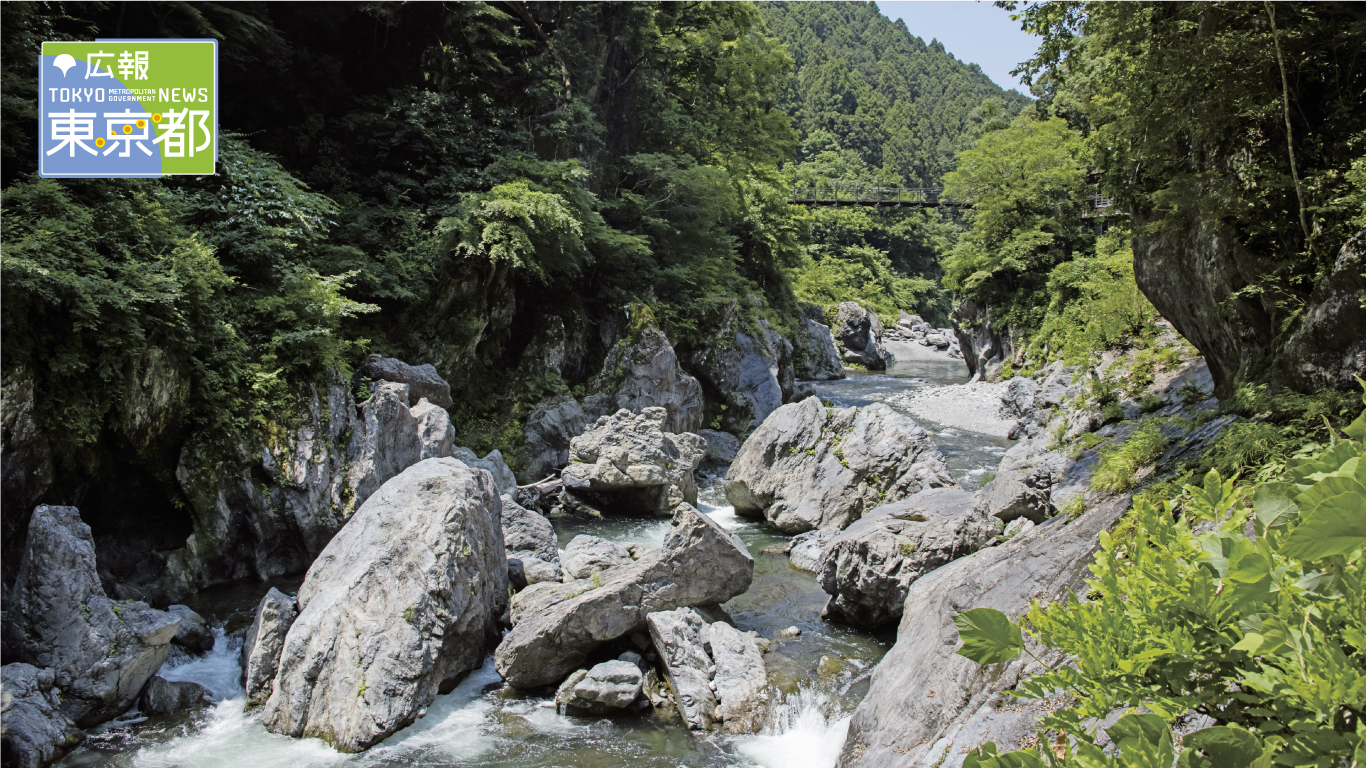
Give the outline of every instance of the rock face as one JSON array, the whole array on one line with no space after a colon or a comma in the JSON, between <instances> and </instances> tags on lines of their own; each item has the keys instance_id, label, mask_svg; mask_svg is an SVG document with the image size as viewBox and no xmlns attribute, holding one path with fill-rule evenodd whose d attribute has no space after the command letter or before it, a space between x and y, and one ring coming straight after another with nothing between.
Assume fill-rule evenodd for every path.
<instances>
[{"instance_id":1,"label":"rock face","mask_svg":"<svg viewBox=\"0 0 1366 768\"><path fill-rule=\"evenodd\" d=\"M995 477L979 493L979 506L987 513L1006 523L1022 517L1038 523L1056 514L1057 508L1052 499L1053 488L1064 479L1064 475L1070 464L1067 457L1046 449L1044 438L1022 440L1008 450L999 465Z\"/></svg>"},{"instance_id":2,"label":"rock face","mask_svg":"<svg viewBox=\"0 0 1366 768\"><path fill-rule=\"evenodd\" d=\"M410 409L409 384L382 382L373 385L373 395L357 407L347 383L336 375L326 389L314 388L302 424L267 446L239 446L238 458L224 467L203 463L197 443L185 446L175 475L189 502L195 530L184 548L167 557L160 581L145 587L145 595L172 602L207 586L251 580L265 580L304 570L363 502L384 482L418 461L423 455L443 450L444 437L438 437L443 420L430 401Z\"/></svg>"},{"instance_id":3,"label":"rock face","mask_svg":"<svg viewBox=\"0 0 1366 768\"><path fill-rule=\"evenodd\" d=\"M508 584L500 517L501 503L490 475L450 459L429 459L404 471L374 494L329 544L309 570L298 596L299 614L286 636L274 689L264 708L263 723L271 731L294 736L317 735L343 751L363 750L414 721L441 689L449 689L461 675L480 665L487 645L498 635L497 620L507 601Z\"/></svg>"},{"instance_id":4,"label":"rock face","mask_svg":"<svg viewBox=\"0 0 1366 768\"><path fill-rule=\"evenodd\" d=\"M819 308L810 304L802 304L803 316L801 323L802 333L800 351L796 359L796 373L801 379L822 381L845 378L843 364L830 327L824 324L824 318Z\"/></svg>"},{"instance_id":5,"label":"rock face","mask_svg":"<svg viewBox=\"0 0 1366 768\"><path fill-rule=\"evenodd\" d=\"M456 447L449 455L473 469L483 469L490 472L500 495L515 494L517 489L517 481L514 474L504 461L501 452L497 450L491 451L482 458L477 457L474 451L468 448Z\"/></svg>"},{"instance_id":6,"label":"rock face","mask_svg":"<svg viewBox=\"0 0 1366 768\"><path fill-rule=\"evenodd\" d=\"M704 403L701 386L697 379L683 371L673 348L664 334L648 322L635 337L621 340L608 352L602 371L589 385L596 394L587 399L598 415L623 409L635 412L650 408L663 408L667 413L664 429L673 432L696 432L702 425Z\"/></svg>"},{"instance_id":7,"label":"rock face","mask_svg":"<svg viewBox=\"0 0 1366 768\"><path fill-rule=\"evenodd\" d=\"M708 623L698 611L689 607L653 613L646 618L651 638L662 663L681 716L691 729L699 731L719 729L736 734L758 732L767 710L767 681L766 666L755 635L740 631L722 621Z\"/></svg>"},{"instance_id":8,"label":"rock face","mask_svg":"<svg viewBox=\"0 0 1366 768\"><path fill-rule=\"evenodd\" d=\"M1229 229L1220 215L1197 211L1189 220L1194 223L1154 222L1136 210L1133 222L1146 233L1133 239L1135 278L1141 290L1167 320L1204 355L1214 379L1216 396L1224 400L1233 394L1238 383L1269 376L1273 386L1280 383L1305 392L1324 386L1355 389L1354 377L1366 374L1366 343L1358 329L1366 325L1366 311L1358 299L1366 289L1362 266L1366 238L1360 233L1344 245L1332 269L1319 280L1300 314L1284 329L1284 310L1278 311L1271 296L1240 293L1247 286L1261 283L1273 268L1268 260L1242 246L1240 234Z\"/></svg>"},{"instance_id":9,"label":"rock face","mask_svg":"<svg viewBox=\"0 0 1366 768\"><path fill-rule=\"evenodd\" d=\"M1015 686L1024 663L1019 659L1006 664L980 666L954 653L961 644L951 615L976 607L996 608L1014 619L1027 609L1031 599L1054 600L1078 586L1084 577L1100 531L1108 529L1129 506L1127 497L1095 507L1065 526L1060 517L1024 532L1002 545L979 550L919 578L906 599L895 645L874 671L869 693L854 713L839 765L845 768L887 768L939 764L940 759L961 760L961 754L948 755L944 752L959 728L992 704L999 691ZM1019 744L997 743L1002 751L1018 748Z\"/></svg>"},{"instance_id":10,"label":"rock face","mask_svg":"<svg viewBox=\"0 0 1366 768\"><path fill-rule=\"evenodd\" d=\"M562 567L569 579L590 579L594 573L634 562L629 552L623 546L595 536L581 535L571 540L564 550L562 561Z\"/></svg>"},{"instance_id":11,"label":"rock face","mask_svg":"<svg viewBox=\"0 0 1366 768\"><path fill-rule=\"evenodd\" d=\"M34 380L26 371L16 370L5 374L0 389L0 507L3 523L0 527L5 542L16 541L21 537L28 513L43 497L53 485L55 473L51 448L47 438L34 421Z\"/></svg>"},{"instance_id":12,"label":"rock face","mask_svg":"<svg viewBox=\"0 0 1366 768\"><path fill-rule=\"evenodd\" d=\"M682 717L691 730L708 731L717 720L717 701L709 672L712 662L707 650L710 645L710 625L692 608L682 608L677 610L654 612L646 617L651 639L664 667L665 674Z\"/></svg>"},{"instance_id":13,"label":"rock face","mask_svg":"<svg viewBox=\"0 0 1366 768\"><path fill-rule=\"evenodd\" d=\"M0 751L0 760L9 768L41 768L56 760L82 741L85 736L62 711L58 694L53 689L55 680L52 670L39 668L23 663L12 663L0 668Z\"/></svg>"},{"instance_id":14,"label":"rock face","mask_svg":"<svg viewBox=\"0 0 1366 768\"><path fill-rule=\"evenodd\" d=\"M558 683L577 668L598 645L644 629L647 614L687 606L723 602L749 589L753 574L753 560L741 540L687 504L679 504L662 548L648 551L632 564L616 567L602 574L600 587L589 579L557 585L538 584L513 597L512 610L513 629L504 637L495 654L496 668L508 683L522 689Z\"/></svg>"},{"instance_id":15,"label":"rock face","mask_svg":"<svg viewBox=\"0 0 1366 768\"><path fill-rule=\"evenodd\" d=\"M180 624L171 642L188 649L193 652L202 653L212 650L215 643L215 637L204 618L185 605L172 605L167 607L167 612L179 619Z\"/></svg>"},{"instance_id":16,"label":"rock face","mask_svg":"<svg viewBox=\"0 0 1366 768\"><path fill-rule=\"evenodd\" d=\"M965 300L955 308L950 317L965 362L974 381L995 381L1006 361L1017 362L1015 353L1023 348L1017 333L1007 325L993 319L991 308L979 306L974 300Z\"/></svg>"},{"instance_id":17,"label":"rock face","mask_svg":"<svg viewBox=\"0 0 1366 768\"><path fill-rule=\"evenodd\" d=\"M733 461L739 450L740 443L737 437L729 433L704 428L697 433L706 443L706 459L711 462L728 464Z\"/></svg>"},{"instance_id":18,"label":"rock face","mask_svg":"<svg viewBox=\"0 0 1366 768\"><path fill-rule=\"evenodd\" d=\"M272 587L258 605L254 620L246 633L242 650L242 680L246 698L246 708L252 708L264 704L269 698L272 691L272 685L277 673L286 635L298 613L295 599Z\"/></svg>"},{"instance_id":19,"label":"rock face","mask_svg":"<svg viewBox=\"0 0 1366 768\"><path fill-rule=\"evenodd\" d=\"M412 415L417 419L420 448L419 460L451 456L454 449L454 429L450 421L449 414L445 409L431 403L424 398L411 408Z\"/></svg>"},{"instance_id":20,"label":"rock face","mask_svg":"<svg viewBox=\"0 0 1366 768\"><path fill-rule=\"evenodd\" d=\"M356 372L356 379L366 378L376 381L385 381L408 385L411 398L415 402L425 398L433 404L444 409L453 408L454 402L451 396L449 384L438 374L434 366L428 364L417 366L412 366L400 360L383 357L377 354L371 354Z\"/></svg>"},{"instance_id":21,"label":"rock face","mask_svg":"<svg viewBox=\"0 0 1366 768\"><path fill-rule=\"evenodd\" d=\"M572 714L605 714L631 706L641 694L644 676L639 667L629 661L615 660L599 664L586 671L581 670L566 680L557 699L567 706Z\"/></svg>"},{"instance_id":22,"label":"rock face","mask_svg":"<svg viewBox=\"0 0 1366 768\"><path fill-rule=\"evenodd\" d=\"M959 489L937 488L922 491L909 498L877 508L842 531L826 545L820 573L822 588L831 596L822 617L865 627L878 627L900 619L902 606L913 582L937 567L980 549L1002 526L975 505L974 494Z\"/></svg>"},{"instance_id":23,"label":"rock face","mask_svg":"<svg viewBox=\"0 0 1366 768\"><path fill-rule=\"evenodd\" d=\"M139 699L139 710L150 715L167 715L204 706L211 696L206 688L194 682L171 682L155 675L148 683Z\"/></svg>"},{"instance_id":24,"label":"rock face","mask_svg":"<svg viewBox=\"0 0 1366 768\"><path fill-rule=\"evenodd\" d=\"M545 581L561 581L561 563L556 534L549 520L538 513L527 509L516 503L510 495L503 495L501 499L502 504L501 523L509 567L509 578L514 588L520 589L528 585Z\"/></svg>"},{"instance_id":25,"label":"rock face","mask_svg":"<svg viewBox=\"0 0 1366 768\"><path fill-rule=\"evenodd\" d=\"M569 444L572 439L582 433L591 422L579 402L569 395L562 395L540 403L530 415L524 428L526 439L524 451L527 463L519 478L524 485L537 482L569 462Z\"/></svg>"},{"instance_id":26,"label":"rock face","mask_svg":"<svg viewBox=\"0 0 1366 768\"><path fill-rule=\"evenodd\" d=\"M36 507L30 520L26 545L8 607L18 646L7 643L20 661L52 670L63 697L63 708L80 727L88 727L121 714L135 702L143 687L164 662L179 622L175 616L138 602L117 602L106 597L97 574L94 544L89 528L74 507Z\"/></svg>"},{"instance_id":27,"label":"rock face","mask_svg":"<svg viewBox=\"0 0 1366 768\"><path fill-rule=\"evenodd\" d=\"M706 442L694 434L664 432L668 417L664 408L653 407L635 415L625 410L603 417L570 444L570 464L561 473L565 490L562 503L569 509L580 505L605 512L641 515L668 515L680 502L696 503L697 489L693 473L706 454Z\"/></svg>"},{"instance_id":28,"label":"rock face","mask_svg":"<svg viewBox=\"0 0 1366 768\"><path fill-rule=\"evenodd\" d=\"M723 428L732 433L745 434L760 425L767 416L792 397L795 380L792 345L762 319L758 321L759 331L757 337L738 329L736 311L732 309L731 316L713 341L690 357L689 366L726 407L721 413Z\"/></svg>"},{"instance_id":29,"label":"rock face","mask_svg":"<svg viewBox=\"0 0 1366 768\"><path fill-rule=\"evenodd\" d=\"M784 533L794 534L825 527L844 527L878 504L899 500L928 487L957 487L947 472L945 460L926 432L911 419L880 403L863 408L828 409L816 398L783 406L746 440L725 478L725 495L739 515L765 518Z\"/></svg>"},{"instance_id":30,"label":"rock face","mask_svg":"<svg viewBox=\"0 0 1366 768\"><path fill-rule=\"evenodd\" d=\"M843 358L845 362L860 365L870 370L885 370L887 362L886 353L882 346L883 326L878 316L854 302L844 302L839 304L838 313L833 331L843 349Z\"/></svg>"}]
</instances>

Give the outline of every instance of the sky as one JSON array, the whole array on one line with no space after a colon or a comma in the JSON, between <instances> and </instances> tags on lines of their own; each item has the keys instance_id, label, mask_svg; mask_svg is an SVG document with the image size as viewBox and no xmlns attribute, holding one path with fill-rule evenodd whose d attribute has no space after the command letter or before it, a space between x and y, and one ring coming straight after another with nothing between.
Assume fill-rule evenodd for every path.
<instances>
[{"instance_id":1,"label":"sky","mask_svg":"<svg viewBox=\"0 0 1366 768\"><path fill-rule=\"evenodd\" d=\"M976 63L991 80L1003 88L1016 90L1028 96L1028 90L1009 74L1019 63L1033 56L1038 46L1038 38L1021 31L1018 23L1009 19L1009 13L989 2L973 0L897 0L885 2L879 0L877 4L882 13L893 20L900 18L905 22L910 33L928 42L937 38L952 55L967 63Z\"/></svg>"}]
</instances>

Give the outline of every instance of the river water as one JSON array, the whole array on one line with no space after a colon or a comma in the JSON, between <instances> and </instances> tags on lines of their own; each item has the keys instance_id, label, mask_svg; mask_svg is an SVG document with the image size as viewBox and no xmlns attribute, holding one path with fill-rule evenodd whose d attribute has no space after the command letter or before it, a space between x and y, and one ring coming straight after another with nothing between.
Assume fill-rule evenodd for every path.
<instances>
[{"instance_id":1,"label":"river water","mask_svg":"<svg viewBox=\"0 0 1366 768\"><path fill-rule=\"evenodd\" d=\"M777 701L760 735L693 737L677 719L647 714L589 720L558 715L551 700L505 689L490 660L429 707L426 717L361 755L344 755L316 739L297 740L267 732L256 715L244 713L239 662L241 633L268 584L208 591L189 604L215 623L218 641L208 655L171 660L159 673L169 680L191 680L207 687L216 699L212 707L190 714L149 719L134 711L92 732L87 742L60 765L163 768L310 768L326 766L419 766L475 768L675 768L679 767L830 768L838 757L852 712L867 691L871 670L893 643L894 635L870 633L822 621L819 615L827 597L812 574L789 567L787 556L763 551L788 539L762 523L737 517L722 494L719 470L699 476L699 509L739 535L756 559L751 590L722 606L741 630L753 630L774 641L765 657ZM968 376L961 360L896 363L884 374L859 374L817 386L818 394L838 406L867 405L914 388L965 382ZM948 459L951 472L965 488L975 489L1008 447L1009 441L954 429L920 418ZM589 533L624 544L660 545L669 520L604 519L555 521L562 547L577 534ZM774 636L789 626L802 630L795 639ZM299 580L274 583L292 594Z\"/></svg>"}]
</instances>

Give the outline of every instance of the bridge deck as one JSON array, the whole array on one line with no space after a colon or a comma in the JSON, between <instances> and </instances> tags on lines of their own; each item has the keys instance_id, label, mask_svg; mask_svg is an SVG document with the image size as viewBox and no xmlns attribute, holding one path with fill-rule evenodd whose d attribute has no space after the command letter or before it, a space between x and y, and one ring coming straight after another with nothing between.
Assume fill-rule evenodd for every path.
<instances>
[{"instance_id":1,"label":"bridge deck","mask_svg":"<svg viewBox=\"0 0 1366 768\"><path fill-rule=\"evenodd\" d=\"M811 188L795 188L790 199L791 204L818 206L866 206L934 208L944 207L953 208L971 208L972 204L941 199L942 188L887 188L865 187L822 186Z\"/></svg>"}]
</instances>

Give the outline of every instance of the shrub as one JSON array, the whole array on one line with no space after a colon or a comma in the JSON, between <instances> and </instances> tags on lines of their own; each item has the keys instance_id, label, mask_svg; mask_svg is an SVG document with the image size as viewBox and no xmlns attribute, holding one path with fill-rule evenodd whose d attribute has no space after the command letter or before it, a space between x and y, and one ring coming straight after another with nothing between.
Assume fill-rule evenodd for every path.
<instances>
[{"instance_id":1,"label":"shrub","mask_svg":"<svg viewBox=\"0 0 1366 768\"><path fill-rule=\"evenodd\" d=\"M1137 428L1124 443L1117 445L1113 443L1100 449L1099 462L1091 480L1091 488L1098 491L1121 492L1133 487L1137 471L1148 464L1160 455L1166 446L1166 441L1156 421L1150 419Z\"/></svg>"}]
</instances>

